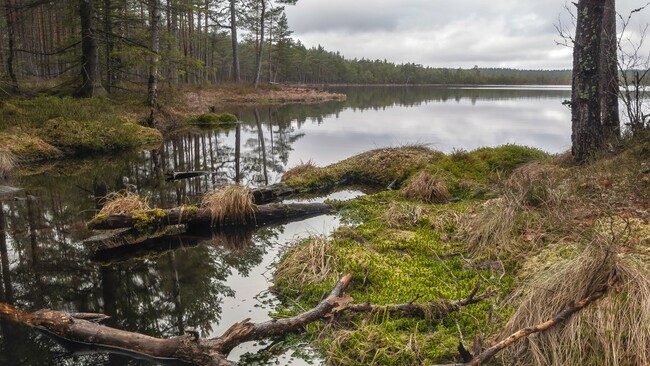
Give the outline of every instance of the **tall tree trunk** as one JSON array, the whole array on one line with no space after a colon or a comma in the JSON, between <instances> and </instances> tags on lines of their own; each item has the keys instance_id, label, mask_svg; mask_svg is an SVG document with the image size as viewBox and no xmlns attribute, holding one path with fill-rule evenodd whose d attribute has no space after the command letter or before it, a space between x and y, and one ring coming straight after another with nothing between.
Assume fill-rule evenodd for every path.
<instances>
[{"instance_id":1,"label":"tall tree trunk","mask_svg":"<svg viewBox=\"0 0 650 366\"><path fill-rule=\"evenodd\" d=\"M5 13L7 25L8 49L7 51L6 68L7 75L9 76L10 88L11 92L18 92L18 85L17 78L15 74L13 66L14 66L15 42L15 30L16 22L15 15L16 15L14 7L12 0L5 0Z\"/></svg>"},{"instance_id":2,"label":"tall tree trunk","mask_svg":"<svg viewBox=\"0 0 650 366\"><path fill-rule=\"evenodd\" d=\"M615 0L604 0L604 12L602 26L602 34L600 54L600 68L601 78L600 82L601 94L601 120L604 136L610 138L620 136L619 103L618 105L619 87L618 67L617 58L617 43L616 20Z\"/></svg>"},{"instance_id":3,"label":"tall tree trunk","mask_svg":"<svg viewBox=\"0 0 650 366\"><path fill-rule=\"evenodd\" d=\"M232 58L232 74L234 82L239 82L241 79L240 71L239 54L238 47L237 24L236 4L236 0L230 0L230 26L231 32Z\"/></svg>"},{"instance_id":4,"label":"tall tree trunk","mask_svg":"<svg viewBox=\"0 0 650 366\"><path fill-rule=\"evenodd\" d=\"M572 99L571 103L572 113L572 152L575 160L580 163L585 161L594 150L599 147L602 142L602 134L600 106L599 74L601 34L604 8L602 0L579 0L577 7L577 22L573 56Z\"/></svg>"},{"instance_id":5,"label":"tall tree trunk","mask_svg":"<svg viewBox=\"0 0 650 366\"><path fill-rule=\"evenodd\" d=\"M113 48L112 25L112 11L111 0L104 0L104 26L105 54L106 52L105 59L106 63L105 67L106 69L106 88L109 93L111 92L113 85L113 75L112 54Z\"/></svg>"},{"instance_id":6,"label":"tall tree trunk","mask_svg":"<svg viewBox=\"0 0 650 366\"><path fill-rule=\"evenodd\" d=\"M257 89L259 83L262 66L262 60L264 40L264 35L266 12L266 0L260 0L261 12L260 11L259 28L260 26L259 40L256 58L256 69L254 83L254 88Z\"/></svg>"},{"instance_id":7,"label":"tall tree trunk","mask_svg":"<svg viewBox=\"0 0 650 366\"><path fill-rule=\"evenodd\" d=\"M77 93L81 97L92 97L106 94L106 90L102 86L100 78L98 56L98 44L96 36L96 13L93 0L80 0L79 14L81 19L82 49L81 68L82 84Z\"/></svg>"},{"instance_id":8,"label":"tall tree trunk","mask_svg":"<svg viewBox=\"0 0 650 366\"><path fill-rule=\"evenodd\" d=\"M158 65L159 61L160 39L159 32L160 34L160 0L149 0L150 6L151 43L151 58L149 67L148 90L147 104L151 107L155 106L157 102L158 86Z\"/></svg>"}]
</instances>

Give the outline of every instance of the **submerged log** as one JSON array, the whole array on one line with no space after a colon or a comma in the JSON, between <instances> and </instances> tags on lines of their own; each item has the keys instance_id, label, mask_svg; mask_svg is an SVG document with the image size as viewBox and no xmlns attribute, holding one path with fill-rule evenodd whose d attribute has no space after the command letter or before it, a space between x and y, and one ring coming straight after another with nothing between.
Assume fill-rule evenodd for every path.
<instances>
[{"instance_id":1,"label":"submerged log","mask_svg":"<svg viewBox=\"0 0 650 366\"><path fill-rule=\"evenodd\" d=\"M166 173L165 173L167 182L168 181L172 181L177 180L187 179L195 177L204 176L210 174L209 172L205 171L197 171L175 172L171 171Z\"/></svg>"},{"instance_id":2,"label":"submerged log","mask_svg":"<svg viewBox=\"0 0 650 366\"><path fill-rule=\"evenodd\" d=\"M0 317L11 321L29 326L41 331L66 345L76 345L95 350L130 355L160 362L169 362L176 361L194 365L207 366L237 365L227 359L228 353L239 344L250 341L285 335L290 332L301 330L309 323L329 317L351 300L348 296L341 296L352 278L349 273L339 281L329 295L314 308L291 318L273 320L261 323L251 323L248 319L233 325L220 337L208 339L199 337L195 334L163 339L109 327L96 323L106 318L104 314L72 314L60 311L43 309L32 313L28 313L7 304L0 303Z\"/></svg>"},{"instance_id":3,"label":"submerged log","mask_svg":"<svg viewBox=\"0 0 650 366\"><path fill-rule=\"evenodd\" d=\"M196 206L186 206L167 210L155 209L131 214L121 215L99 216L92 219L87 225L89 229L99 229L103 230L133 227L138 228L149 228L170 225L186 224L192 226L235 227L254 227L301 218L305 218L332 212L334 207L323 203L294 203L292 204L271 204L255 206L254 217L248 218L243 222L237 217L227 215L223 219L216 222L213 218L210 209Z\"/></svg>"}]
</instances>

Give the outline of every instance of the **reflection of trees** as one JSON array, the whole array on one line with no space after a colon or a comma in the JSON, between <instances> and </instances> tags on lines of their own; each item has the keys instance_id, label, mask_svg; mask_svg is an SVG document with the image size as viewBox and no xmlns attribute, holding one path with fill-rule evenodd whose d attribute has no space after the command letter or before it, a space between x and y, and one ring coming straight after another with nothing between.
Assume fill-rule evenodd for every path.
<instances>
[{"instance_id":1,"label":"reflection of trees","mask_svg":"<svg viewBox=\"0 0 650 366\"><path fill-rule=\"evenodd\" d=\"M93 190L102 191L106 185L111 190L124 184L124 177L142 193L155 192L158 200L175 199L180 191L190 192L190 188L179 189L172 184L157 187L168 187L166 193L147 184L154 184L146 159L125 160L118 163L98 161L96 166L83 161L73 162L59 170L22 178L21 185L28 188L27 198L2 204L0 212L0 299L28 309L45 307L72 311L105 312L113 316L109 325L157 336L173 336L183 332L186 327L195 327L206 332L220 318L222 297L232 295L232 291L224 281L235 271L244 274L261 261L266 251L264 247L250 242L250 234L233 237L227 240L211 235L200 240L193 249L166 250L163 255L138 257L123 263L106 266L101 266L90 261L92 250L81 243L81 238L87 236L84 224L96 207ZM0 364L52 364L52 351L59 349L46 337L38 337L36 333L28 329L0 323L0 346L4 351L0 357ZM105 356L82 356L75 364L91 365L107 362L114 365L126 364L125 359L115 355Z\"/></svg>"}]
</instances>

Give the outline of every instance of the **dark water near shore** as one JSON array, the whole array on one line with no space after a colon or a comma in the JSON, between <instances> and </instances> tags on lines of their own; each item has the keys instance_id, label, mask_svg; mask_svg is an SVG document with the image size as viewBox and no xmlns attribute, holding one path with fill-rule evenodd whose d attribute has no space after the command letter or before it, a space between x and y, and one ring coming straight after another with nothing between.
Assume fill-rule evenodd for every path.
<instances>
[{"instance_id":1,"label":"dark water near shore","mask_svg":"<svg viewBox=\"0 0 650 366\"><path fill-rule=\"evenodd\" d=\"M349 95L346 102L259 108L238 112L243 123L228 132L206 131L177 138L157 150L109 157L54 162L37 167L24 167L25 175L8 183L25 189L21 194L0 198L0 257L1 273L0 300L30 310L49 308L74 312L98 312L112 315L107 325L160 337L178 336L191 327L207 336L217 336L235 322L249 317L256 321L267 320L269 311L280 301L268 293L273 265L282 249L300 237L315 234L327 234L338 225L337 217L325 216L255 231L230 234L186 232L182 235L167 238L136 252L105 251L98 253L82 241L90 235L83 226L96 210L95 194L127 188L149 198L151 206L170 207L194 201L207 190L235 180L252 187L277 182L284 171L302 161L312 160L319 165L325 165L372 148L410 144L425 144L445 152L511 143L533 146L555 153L570 147L570 111L560 103L571 96L568 88L490 88L376 87L339 89ZM49 339L30 330L2 321L0 325L0 365L106 365L143 364L118 355L71 356ZM207 171L210 175L174 182L165 182L165 171ZM270 347L266 344L236 348L231 358L235 360L243 353ZM295 365L290 352L268 361ZM266 362L267 356L250 355L245 362Z\"/></svg>"}]
</instances>

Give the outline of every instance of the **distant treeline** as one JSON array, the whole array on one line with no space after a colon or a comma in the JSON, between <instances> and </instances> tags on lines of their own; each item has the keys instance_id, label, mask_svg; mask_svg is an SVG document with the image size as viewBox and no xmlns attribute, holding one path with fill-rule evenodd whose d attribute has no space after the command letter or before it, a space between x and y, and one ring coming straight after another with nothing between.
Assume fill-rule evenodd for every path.
<instances>
[{"instance_id":1,"label":"distant treeline","mask_svg":"<svg viewBox=\"0 0 650 366\"><path fill-rule=\"evenodd\" d=\"M253 82L259 72L261 82L281 83L364 84L571 84L571 70L522 70L491 68L432 68L413 63L397 64L383 60L349 59L337 52L328 51L321 47L307 48L293 37L282 6L295 0L256 0L215 2L210 0L95 0L80 2L94 6L85 18L96 44L97 73L101 79L101 83L109 92L136 89L146 85L152 65L156 65L160 86L173 88L184 85L200 85L220 83L237 78L234 70L240 69L240 80ZM60 90L66 86L77 87L80 83L82 64L82 18L79 0L42 1L38 0L6 0L0 12L0 94L16 84L22 89L38 88ZM158 19L159 37L158 52L152 52L152 19ZM233 22L230 16L233 11L237 14ZM238 49L233 47L233 39L237 40Z\"/></svg>"}]
</instances>

